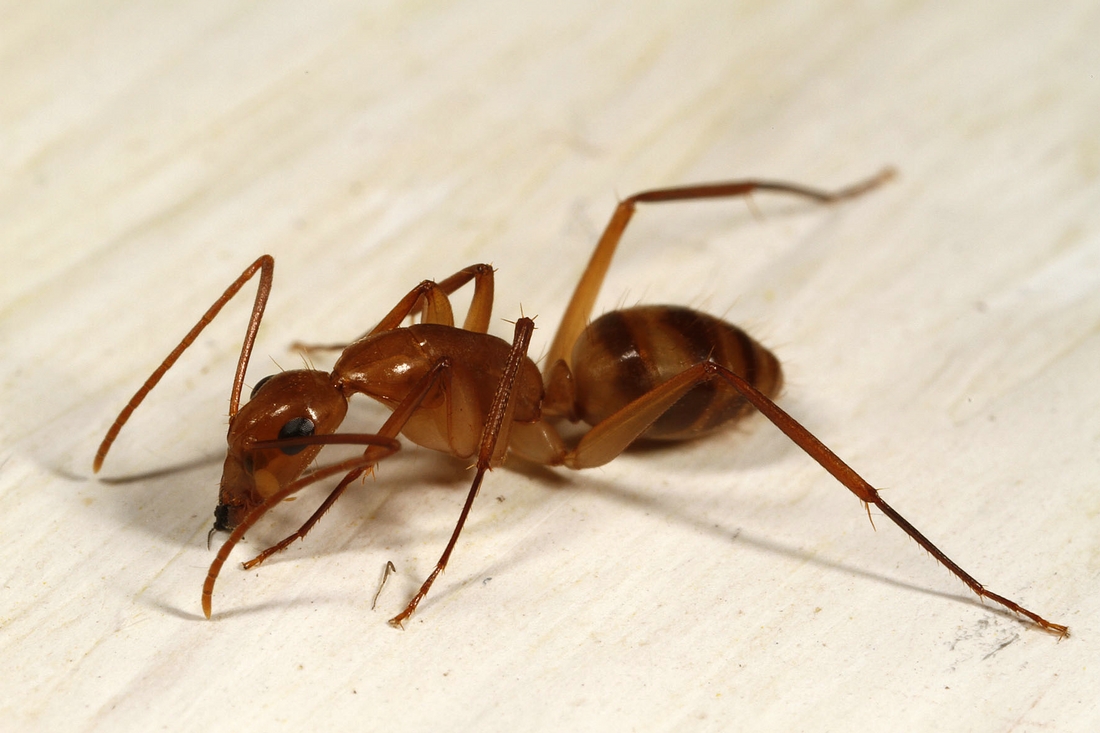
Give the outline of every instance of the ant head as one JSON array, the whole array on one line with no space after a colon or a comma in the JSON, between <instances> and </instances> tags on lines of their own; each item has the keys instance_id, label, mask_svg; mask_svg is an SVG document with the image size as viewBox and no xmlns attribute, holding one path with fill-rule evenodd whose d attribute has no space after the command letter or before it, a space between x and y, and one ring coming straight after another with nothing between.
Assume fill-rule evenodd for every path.
<instances>
[{"instance_id":1,"label":"ant head","mask_svg":"<svg viewBox=\"0 0 1100 733\"><path fill-rule=\"evenodd\" d=\"M227 438L228 448L222 476L219 503L215 511L214 530L229 531L236 527L249 513L282 488L299 477L323 446L312 437L332 434L341 423L347 411L347 399L332 385L326 372L311 370L294 370L269 376L259 381L253 389L250 398L231 419Z\"/></svg>"}]
</instances>

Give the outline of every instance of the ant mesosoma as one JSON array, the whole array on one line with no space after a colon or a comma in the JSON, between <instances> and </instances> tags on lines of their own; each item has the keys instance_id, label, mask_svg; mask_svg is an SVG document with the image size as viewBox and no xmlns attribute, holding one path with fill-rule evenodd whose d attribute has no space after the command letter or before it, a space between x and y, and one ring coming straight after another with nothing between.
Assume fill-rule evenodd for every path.
<instances>
[{"instance_id":1,"label":"ant mesosoma","mask_svg":"<svg viewBox=\"0 0 1100 733\"><path fill-rule=\"evenodd\" d=\"M758 410L864 503L868 511L872 504L980 597L990 599L1060 637L1068 636L1068 627L1047 620L1007 598L986 590L882 499L880 493L774 402L783 381L778 359L741 329L712 316L680 306L641 306L609 312L590 322L591 312L614 253L637 204L745 196L762 191L789 194L827 204L856 197L886 182L894 173L888 169L869 179L832 193L789 183L749 180L658 189L635 194L618 204L580 279L549 350L545 375L526 354L534 326L531 318L519 318L511 343L487 333L493 304L494 269L486 264L473 265L439 282L424 281L411 290L372 330L343 349L331 373L309 369L286 371L259 380L245 405L240 404L244 376L273 281L274 258L262 255L235 280L134 395L105 435L93 463L96 472L131 413L228 301L259 271L259 286L237 366L230 398L228 442L213 530L232 532L212 563L202 590L202 609L209 618L214 583L231 550L267 511L311 483L343 473L343 478L299 530L243 565L249 569L304 536L356 478L399 449L398 434L419 445L476 462L476 473L453 532L437 564L406 608L389 622L398 627L411 616L451 556L487 469L500 465L509 453L542 465L583 469L607 464L637 440L679 441L705 435ZM393 413L374 434L336 433L353 394L364 394L385 404ZM323 445L350 444L366 446L361 456L307 471ZM449 295L472 281L474 292L462 328L455 327ZM553 424L561 420L583 421L592 427L573 445L566 444ZM406 318L420 314L420 322L403 327Z\"/></svg>"}]
</instances>

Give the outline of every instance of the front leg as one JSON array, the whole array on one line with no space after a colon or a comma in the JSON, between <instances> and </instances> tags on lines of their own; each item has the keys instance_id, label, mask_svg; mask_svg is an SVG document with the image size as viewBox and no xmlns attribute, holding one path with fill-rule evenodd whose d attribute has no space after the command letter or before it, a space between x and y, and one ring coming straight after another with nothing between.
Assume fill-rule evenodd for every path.
<instances>
[{"instance_id":1,"label":"front leg","mask_svg":"<svg viewBox=\"0 0 1100 733\"><path fill-rule=\"evenodd\" d=\"M331 434L256 443L256 449L288 447L297 444L342 444L375 443L377 439L386 439L394 441L421 405L425 397L440 383L448 384L447 363L441 362L436 364L393 412L377 433L364 436L348 434ZM260 564L270 556L286 548L295 541L304 537L342 494L348 485L363 473L373 468L373 463L348 473L339 483L317 509L298 530L243 564L245 569L250 569ZM370 449L363 455L368 457Z\"/></svg>"},{"instance_id":2,"label":"front leg","mask_svg":"<svg viewBox=\"0 0 1100 733\"><path fill-rule=\"evenodd\" d=\"M244 536L245 532L263 517L269 510L300 490L313 483L343 473L356 473L366 469L399 449L400 445L393 439L370 436L371 440L360 440L361 444L369 442L372 446L361 456L319 469L290 483L272 495L245 516L219 550L211 564L203 585L201 602L205 617L210 619L212 611L212 594L216 580L230 553Z\"/></svg>"}]
</instances>

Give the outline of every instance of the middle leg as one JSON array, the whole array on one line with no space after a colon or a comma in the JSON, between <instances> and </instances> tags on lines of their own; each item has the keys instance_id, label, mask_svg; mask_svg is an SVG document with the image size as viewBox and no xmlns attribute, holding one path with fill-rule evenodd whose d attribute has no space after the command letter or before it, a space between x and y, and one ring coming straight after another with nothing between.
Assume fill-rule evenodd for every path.
<instances>
[{"instance_id":1,"label":"middle leg","mask_svg":"<svg viewBox=\"0 0 1100 733\"><path fill-rule=\"evenodd\" d=\"M399 627L409 618L429 591L436 578L443 572L454 549L481 486L485 472L490 469L497 454L498 441L503 437L507 439L515 404L515 388L521 365L526 357L534 325L530 318L523 317L516 321L513 344L484 424L478 450L475 476L454 530L446 547L434 568L417 593L403 611L388 621L392 626Z\"/></svg>"}]
</instances>

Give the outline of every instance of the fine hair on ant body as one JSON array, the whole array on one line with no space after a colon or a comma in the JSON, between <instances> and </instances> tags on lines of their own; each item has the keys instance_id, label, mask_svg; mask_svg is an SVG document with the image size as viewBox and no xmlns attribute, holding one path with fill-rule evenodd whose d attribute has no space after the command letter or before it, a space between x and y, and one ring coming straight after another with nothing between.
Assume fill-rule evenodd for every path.
<instances>
[{"instance_id":1,"label":"fine hair on ant body","mask_svg":"<svg viewBox=\"0 0 1100 733\"><path fill-rule=\"evenodd\" d=\"M826 204L858 197L892 178L890 168L863 182L832 192L782 182L747 180L657 189L638 193L620 202L603 232L573 294L549 350L543 373L527 355L534 324L530 318L518 318L511 343L487 333L493 305L494 270L484 263L468 267L439 282L427 280L412 288L373 329L344 347L331 372L303 369L281 372L258 381L244 405L240 403L245 374L272 284L274 261L268 254L257 259L223 293L134 395L107 432L93 461L96 472L135 408L231 298L258 272L259 284L231 389L226 455L212 530L231 532L211 564L202 591L202 608L209 619L214 584L232 549L266 512L311 483L342 474L343 478L298 530L243 565L250 569L305 535L357 477L400 448L397 437L463 459L476 459L475 475L453 532L439 560L414 597L390 623L398 627L411 616L449 561L487 470L501 464L509 453L541 465L583 469L607 464L637 440L679 441L707 435L758 410L862 502L879 510L980 597L995 602L1061 638L1069 630L982 586L881 498L879 492L773 401L782 386L782 371L775 356L738 327L712 316L680 306L640 306L612 311L590 322L592 310L615 250L638 204L748 196L756 192L782 193ZM365 394L393 411L376 433L337 433L353 394ZM323 447L332 444L365 445L362 455L326 466L309 468ZM461 328L456 327L449 296L472 281L474 295ZM574 444L567 444L554 424L583 421L591 426ZM407 318L419 315L419 322L403 326Z\"/></svg>"}]
</instances>

